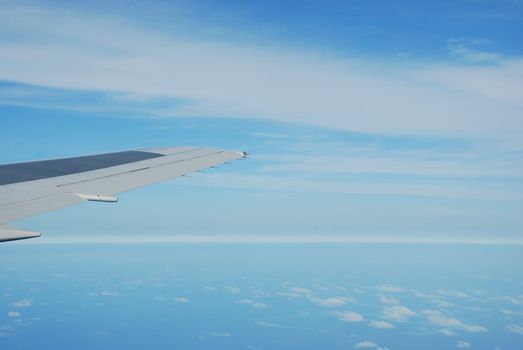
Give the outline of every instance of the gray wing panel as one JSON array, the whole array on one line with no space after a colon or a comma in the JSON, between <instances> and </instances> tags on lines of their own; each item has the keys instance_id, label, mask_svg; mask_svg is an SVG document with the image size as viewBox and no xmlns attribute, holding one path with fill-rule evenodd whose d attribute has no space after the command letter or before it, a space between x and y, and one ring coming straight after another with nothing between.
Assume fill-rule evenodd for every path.
<instances>
[{"instance_id":1,"label":"gray wing panel","mask_svg":"<svg viewBox=\"0 0 523 350\"><path fill-rule=\"evenodd\" d=\"M67 191L77 193L110 195L123 192L150 184L159 182L198 171L199 170L236 159L241 157L237 153L218 150L204 149L186 154L182 156L166 156L156 160L149 165L143 164L145 166L132 169L127 169L121 168L119 172L115 173L101 174L97 177L60 184L60 188L66 189Z\"/></svg>"},{"instance_id":2,"label":"gray wing panel","mask_svg":"<svg viewBox=\"0 0 523 350\"><path fill-rule=\"evenodd\" d=\"M124 163L99 169L12 184L0 185L0 224L79 203L95 196L107 196L188 174L226 162L245 157L245 153L203 148L178 147L166 149L140 150L139 152L161 155L148 159Z\"/></svg>"}]
</instances>

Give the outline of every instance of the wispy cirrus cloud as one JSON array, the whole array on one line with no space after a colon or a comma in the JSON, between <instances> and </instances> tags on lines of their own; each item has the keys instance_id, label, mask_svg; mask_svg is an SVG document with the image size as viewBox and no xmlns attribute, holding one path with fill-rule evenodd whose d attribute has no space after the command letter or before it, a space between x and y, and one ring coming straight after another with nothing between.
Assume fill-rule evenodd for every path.
<instances>
[{"instance_id":1,"label":"wispy cirrus cloud","mask_svg":"<svg viewBox=\"0 0 523 350\"><path fill-rule=\"evenodd\" d=\"M515 137L521 130L519 111L523 108L521 90L523 61L518 59L502 60L494 67L458 66L447 63L422 63L400 64L377 60L347 59L305 50L285 49L259 44L239 44L232 40L218 42L147 30L131 22L100 14L84 14L57 7L22 6L3 4L0 14L2 33L0 79L71 89L103 91L110 96L124 96L139 100L154 97L179 99L186 102L166 108L156 108L153 112L158 115L226 116L278 120L377 133L457 134L494 135ZM14 36L21 38L15 42L5 39ZM464 51L456 46L455 51Z\"/></svg>"},{"instance_id":2,"label":"wispy cirrus cloud","mask_svg":"<svg viewBox=\"0 0 523 350\"><path fill-rule=\"evenodd\" d=\"M491 42L487 40L477 39L455 38L446 40L450 54L466 61L477 63L499 63L504 58L501 54L494 52L485 50L484 48L489 46Z\"/></svg>"}]
</instances>

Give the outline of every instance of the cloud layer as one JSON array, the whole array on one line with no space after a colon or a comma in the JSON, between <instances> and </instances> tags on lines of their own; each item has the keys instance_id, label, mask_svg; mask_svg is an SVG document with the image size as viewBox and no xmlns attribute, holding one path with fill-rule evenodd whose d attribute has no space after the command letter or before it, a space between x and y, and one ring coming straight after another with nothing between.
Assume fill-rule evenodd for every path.
<instances>
[{"instance_id":1,"label":"cloud layer","mask_svg":"<svg viewBox=\"0 0 523 350\"><path fill-rule=\"evenodd\" d=\"M86 15L67 10L3 4L0 13L0 28L3 33L0 45L0 79L71 89L105 91L109 98L131 101L155 98L171 98L182 102L151 112L165 116L225 116L277 120L376 133L407 133L441 135L464 135L510 137L514 143L522 130L520 114L523 108L523 60L496 58L495 64L485 66L444 63L389 62L346 58L303 50L290 50L258 44L239 44L231 40L225 42L203 41L173 33L156 32L108 15ZM454 43L453 50L463 52L463 44Z\"/></svg>"}]
</instances>

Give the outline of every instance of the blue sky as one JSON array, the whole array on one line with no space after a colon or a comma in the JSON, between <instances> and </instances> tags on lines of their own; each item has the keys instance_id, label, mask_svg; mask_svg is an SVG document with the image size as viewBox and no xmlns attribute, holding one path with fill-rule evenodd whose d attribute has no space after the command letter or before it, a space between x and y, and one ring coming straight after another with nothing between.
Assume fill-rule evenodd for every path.
<instances>
[{"instance_id":1,"label":"blue sky","mask_svg":"<svg viewBox=\"0 0 523 350\"><path fill-rule=\"evenodd\" d=\"M252 154L251 160L197 176L123 195L118 207L87 205L26 220L26 226L65 235L71 231L137 233L146 228L158 236L173 233L212 235L274 234L396 238L519 241L522 224L523 177L521 131L523 64L521 57L521 5L518 1L390 2L232 2L110 2L6 2L0 13L0 106L2 127L0 131L3 163L136 148L190 144L244 150ZM133 228L118 225L117 217L138 212L145 220L133 223ZM195 213L203 212L210 220L193 226ZM93 222L91 216L100 214L101 220ZM177 208L175 221L170 208Z\"/></svg>"},{"instance_id":2,"label":"blue sky","mask_svg":"<svg viewBox=\"0 0 523 350\"><path fill-rule=\"evenodd\" d=\"M149 147L192 145L247 151L250 159L120 195L118 204L87 203L12 223L17 227L44 233L41 238L0 245L0 349L110 349L286 349L463 349L522 350L523 320L522 234L523 220L523 44L523 2L516 0L396 1L0 1L0 164Z\"/></svg>"}]
</instances>

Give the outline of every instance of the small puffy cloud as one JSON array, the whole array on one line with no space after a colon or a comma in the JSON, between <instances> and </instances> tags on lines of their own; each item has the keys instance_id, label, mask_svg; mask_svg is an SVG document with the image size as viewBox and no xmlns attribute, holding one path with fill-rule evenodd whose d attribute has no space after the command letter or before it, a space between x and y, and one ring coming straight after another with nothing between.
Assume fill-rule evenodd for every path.
<instances>
[{"instance_id":1,"label":"small puffy cloud","mask_svg":"<svg viewBox=\"0 0 523 350\"><path fill-rule=\"evenodd\" d=\"M523 335L523 326L515 324L511 324L507 326L508 330L514 333L520 334Z\"/></svg>"},{"instance_id":2,"label":"small puffy cloud","mask_svg":"<svg viewBox=\"0 0 523 350\"><path fill-rule=\"evenodd\" d=\"M21 313L16 311L11 311L7 313L7 316L13 318L17 318L21 317Z\"/></svg>"},{"instance_id":3,"label":"small puffy cloud","mask_svg":"<svg viewBox=\"0 0 523 350\"><path fill-rule=\"evenodd\" d=\"M232 337L232 334L228 332L211 332L210 334L211 336L220 337Z\"/></svg>"},{"instance_id":4,"label":"small puffy cloud","mask_svg":"<svg viewBox=\"0 0 523 350\"><path fill-rule=\"evenodd\" d=\"M380 329L390 329L394 328L394 325L392 323L380 320L379 321L375 320L373 320L368 323L368 326L373 328Z\"/></svg>"},{"instance_id":5,"label":"small puffy cloud","mask_svg":"<svg viewBox=\"0 0 523 350\"><path fill-rule=\"evenodd\" d=\"M387 284L383 285L378 286L378 290L382 292L397 293L405 292L406 291L402 288L398 286Z\"/></svg>"},{"instance_id":6,"label":"small puffy cloud","mask_svg":"<svg viewBox=\"0 0 523 350\"><path fill-rule=\"evenodd\" d=\"M396 305L400 303L399 300L396 299L392 297L381 295L379 297L381 303L389 305Z\"/></svg>"},{"instance_id":7,"label":"small puffy cloud","mask_svg":"<svg viewBox=\"0 0 523 350\"><path fill-rule=\"evenodd\" d=\"M119 296L119 293L114 291L110 291L104 290L101 292L100 291L100 295L105 296L110 296L115 297Z\"/></svg>"},{"instance_id":8,"label":"small puffy cloud","mask_svg":"<svg viewBox=\"0 0 523 350\"><path fill-rule=\"evenodd\" d=\"M189 301L189 299L185 297L181 296L179 297L175 297L174 300L175 302L180 303L188 303Z\"/></svg>"},{"instance_id":9,"label":"small puffy cloud","mask_svg":"<svg viewBox=\"0 0 523 350\"><path fill-rule=\"evenodd\" d=\"M308 289L299 287L291 287L290 290L295 293L305 295L312 294L312 291Z\"/></svg>"},{"instance_id":10,"label":"small puffy cloud","mask_svg":"<svg viewBox=\"0 0 523 350\"><path fill-rule=\"evenodd\" d=\"M465 341L457 341L456 346L458 348L471 348L471 344Z\"/></svg>"},{"instance_id":11,"label":"small puffy cloud","mask_svg":"<svg viewBox=\"0 0 523 350\"><path fill-rule=\"evenodd\" d=\"M207 291L216 291L217 289L216 287L208 286L204 286L203 289Z\"/></svg>"},{"instance_id":12,"label":"small puffy cloud","mask_svg":"<svg viewBox=\"0 0 523 350\"><path fill-rule=\"evenodd\" d=\"M454 332L448 329L444 328L436 330L441 334L445 335L446 336L454 336L458 335Z\"/></svg>"},{"instance_id":13,"label":"small puffy cloud","mask_svg":"<svg viewBox=\"0 0 523 350\"><path fill-rule=\"evenodd\" d=\"M31 307L33 302L31 299L20 299L22 300L12 302L11 305L15 307L21 307L19 308L26 307Z\"/></svg>"},{"instance_id":14,"label":"small puffy cloud","mask_svg":"<svg viewBox=\"0 0 523 350\"><path fill-rule=\"evenodd\" d=\"M365 340L366 341L359 342L353 347L361 349L376 348L379 346L373 342Z\"/></svg>"},{"instance_id":15,"label":"small puffy cloud","mask_svg":"<svg viewBox=\"0 0 523 350\"><path fill-rule=\"evenodd\" d=\"M241 299L236 301L237 304L252 304L255 302L251 299Z\"/></svg>"},{"instance_id":16,"label":"small puffy cloud","mask_svg":"<svg viewBox=\"0 0 523 350\"><path fill-rule=\"evenodd\" d=\"M323 306L328 307L342 306L346 304L346 302L345 298L341 297L333 297L331 298L327 298L320 301L319 305Z\"/></svg>"},{"instance_id":17,"label":"small puffy cloud","mask_svg":"<svg viewBox=\"0 0 523 350\"><path fill-rule=\"evenodd\" d=\"M503 296L495 298L493 299L499 301L503 301L511 303L515 305L523 305L523 295L520 295L515 297L511 296Z\"/></svg>"},{"instance_id":18,"label":"small puffy cloud","mask_svg":"<svg viewBox=\"0 0 523 350\"><path fill-rule=\"evenodd\" d=\"M508 316L522 316L523 314L523 312L517 312L512 310L502 309L500 311L503 315Z\"/></svg>"},{"instance_id":19,"label":"small puffy cloud","mask_svg":"<svg viewBox=\"0 0 523 350\"><path fill-rule=\"evenodd\" d=\"M398 305L400 306L393 306L384 308L382 312L382 317L385 319L401 322L405 322L408 318L416 315L416 312L402 305Z\"/></svg>"},{"instance_id":20,"label":"small puffy cloud","mask_svg":"<svg viewBox=\"0 0 523 350\"><path fill-rule=\"evenodd\" d=\"M347 311L343 312L340 312L338 315L339 319L346 322L360 322L364 320L364 318L361 314L351 311Z\"/></svg>"},{"instance_id":21,"label":"small puffy cloud","mask_svg":"<svg viewBox=\"0 0 523 350\"><path fill-rule=\"evenodd\" d=\"M240 288L236 287L225 287L225 290L232 294L236 294L240 292Z\"/></svg>"},{"instance_id":22,"label":"small puffy cloud","mask_svg":"<svg viewBox=\"0 0 523 350\"><path fill-rule=\"evenodd\" d=\"M460 291L451 290L445 289L440 289L435 293L445 296L463 298L467 298L468 296L468 295Z\"/></svg>"},{"instance_id":23,"label":"small puffy cloud","mask_svg":"<svg viewBox=\"0 0 523 350\"><path fill-rule=\"evenodd\" d=\"M11 335L15 333L15 328L9 325L0 325L0 337L7 336Z\"/></svg>"},{"instance_id":24,"label":"small puffy cloud","mask_svg":"<svg viewBox=\"0 0 523 350\"><path fill-rule=\"evenodd\" d=\"M313 292L310 290L305 288L299 287L291 287L288 292L280 292L279 295L295 298L309 297L313 296Z\"/></svg>"},{"instance_id":25,"label":"small puffy cloud","mask_svg":"<svg viewBox=\"0 0 523 350\"><path fill-rule=\"evenodd\" d=\"M459 320L455 318L446 316L442 312L438 311L430 310L423 310L422 313L432 325L448 328L458 329L463 330L470 333L483 333L488 331L485 327L477 325L472 325L466 324Z\"/></svg>"},{"instance_id":26,"label":"small puffy cloud","mask_svg":"<svg viewBox=\"0 0 523 350\"><path fill-rule=\"evenodd\" d=\"M260 322L262 321L256 323L256 324L263 327L275 328L279 328L283 329L286 328L290 328L289 326L276 323L268 322Z\"/></svg>"},{"instance_id":27,"label":"small puffy cloud","mask_svg":"<svg viewBox=\"0 0 523 350\"><path fill-rule=\"evenodd\" d=\"M250 299L241 299L236 301L237 304L241 304L250 305L254 308L259 309L265 309L270 307L270 306L262 302L255 302L254 300Z\"/></svg>"},{"instance_id":28,"label":"small puffy cloud","mask_svg":"<svg viewBox=\"0 0 523 350\"><path fill-rule=\"evenodd\" d=\"M482 326L476 325L470 325L464 324L463 327L464 330L470 333L483 333L488 332L488 329Z\"/></svg>"},{"instance_id":29,"label":"small puffy cloud","mask_svg":"<svg viewBox=\"0 0 523 350\"><path fill-rule=\"evenodd\" d=\"M258 309L264 309L269 308L269 305L266 304L261 302L257 302L253 304L252 303L252 307Z\"/></svg>"},{"instance_id":30,"label":"small puffy cloud","mask_svg":"<svg viewBox=\"0 0 523 350\"><path fill-rule=\"evenodd\" d=\"M351 299L349 299L345 297L333 297L329 298L324 298L326 299L318 298L310 298L310 300L319 306L324 307L336 307L343 306L347 304L347 302L355 302Z\"/></svg>"}]
</instances>

